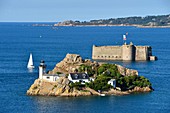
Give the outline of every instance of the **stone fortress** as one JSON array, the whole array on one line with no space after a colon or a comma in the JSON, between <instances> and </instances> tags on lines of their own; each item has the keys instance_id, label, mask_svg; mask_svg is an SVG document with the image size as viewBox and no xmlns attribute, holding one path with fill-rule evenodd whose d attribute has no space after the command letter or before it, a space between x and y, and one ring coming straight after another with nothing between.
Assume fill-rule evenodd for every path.
<instances>
[{"instance_id":1,"label":"stone fortress","mask_svg":"<svg viewBox=\"0 0 170 113\"><path fill-rule=\"evenodd\" d=\"M121 60L126 61L140 61L155 60L157 59L156 56L152 56L152 50L151 46L137 46L132 44L134 43L130 42L130 44L126 44L125 42L122 46L97 46L93 45L92 55L92 59L95 60L110 60L123 61Z\"/></svg>"}]
</instances>

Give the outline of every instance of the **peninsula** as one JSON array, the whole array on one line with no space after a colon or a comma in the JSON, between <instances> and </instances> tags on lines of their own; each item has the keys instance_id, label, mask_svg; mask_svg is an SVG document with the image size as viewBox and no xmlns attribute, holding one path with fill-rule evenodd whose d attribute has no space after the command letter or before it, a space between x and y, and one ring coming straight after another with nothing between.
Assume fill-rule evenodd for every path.
<instances>
[{"instance_id":1,"label":"peninsula","mask_svg":"<svg viewBox=\"0 0 170 113\"><path fill-rule=\"evenodd\" d=\"M56 26L133 26L145 28L145 27L148 28L152 28L156 27L155 28L159 27L162 28L166 28L170 27L170 15L157 15L159 16L154 16L138 17L137 16L131 17L118 18L102 19L86 21L77 21L69 20L61 22L59 22L53 25Z\"/></svg>"},{"instance_id":2,"label":"peninsula","mask_svg":"<svg viewBox=\"0 0 170 113\"><path fill-rule=\"evenodd\" d=\"M44 61L41 61L39 68L39 78L35 80L35 81L27 91L27 95L36 95L57 96L77 96L104 95L121 95L130 94L136 92L149 92L153 90L151 84L149 80L143 76L139 76L137 70L129 69L117 64L109 64L101 63L87 59L82 59L81 55L75 54L67 54L65 58L60 62L56 65L52 71L46 72L46 66Z\"/></svg>"}]
</instances>

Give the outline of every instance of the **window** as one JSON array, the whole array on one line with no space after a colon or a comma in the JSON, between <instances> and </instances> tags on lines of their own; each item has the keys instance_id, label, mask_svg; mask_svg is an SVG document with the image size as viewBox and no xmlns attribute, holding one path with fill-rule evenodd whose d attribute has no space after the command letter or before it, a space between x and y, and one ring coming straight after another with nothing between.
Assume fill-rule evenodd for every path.
<instances>
[{"instance_id":1,"label":"window","mask_svg":"<svg viewBox=\"0 0 170 113\"><path fill-rule=\"evenodd\" d=\"M50 77L45 77L48 79L50 79Z\"/></svg>"},{"instance_id":2,"label":"window","mask_svg":"<svg viewBox=\"0 0 170 113\"><path fill-rule=\"evenodd\" d=\"M75 74L75 78L77 79L78 78L78 74Z\"/></svg>"},{"instance_id":3,"label":"window","mask_svg":"<svg viewBox=\"0 0 170 113\"><path fill-rule=\"evenodd\" d=\"M83 78L86 78L86 74L82 74Z\"/></svg>"}]
</instances>

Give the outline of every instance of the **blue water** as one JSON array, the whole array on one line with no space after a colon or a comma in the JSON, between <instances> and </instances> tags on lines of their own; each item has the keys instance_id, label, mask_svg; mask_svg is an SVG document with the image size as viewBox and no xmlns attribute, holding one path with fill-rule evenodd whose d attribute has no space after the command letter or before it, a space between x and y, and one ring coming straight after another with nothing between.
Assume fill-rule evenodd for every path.
<instances>
[{"instance_id":1,"label":"blue water","mask_svg":"<svg viewBox=\"0 0 170 113\"><path fill-rule=\"evenodd\" d=\"M166 113L170 112L170 67L170 28L146 28L124 27L54 27L50 26L42 27L33 27L31 23L0 23L0 112L5 113L39 113L37 112L44 113L83 113L132 113ZM122 44L122 35L127 32L128 32L127 42L133 41L134 44L139 45L151 45L153 49L153 54L157 56L159 60L151 62L115 62L117 63L130 68L137 69L140 75L143 75L151 80L154 90L156 91L149 93L137 94L122 96L112 96L100 97L96 96L90 97L75 97L77 98L58 97L27 96L26 91L38 76L38 66L41 59L45 59L47 66L47 70L52 70L56 63L63 59L67 53L75 53L79 54L84 58L91 58L91 53L92 45L109 45ZM34 63L36 67L33 72L29 72L26 67L30 52L34 53L33 54Z\"/></svg>"}]
</instances>

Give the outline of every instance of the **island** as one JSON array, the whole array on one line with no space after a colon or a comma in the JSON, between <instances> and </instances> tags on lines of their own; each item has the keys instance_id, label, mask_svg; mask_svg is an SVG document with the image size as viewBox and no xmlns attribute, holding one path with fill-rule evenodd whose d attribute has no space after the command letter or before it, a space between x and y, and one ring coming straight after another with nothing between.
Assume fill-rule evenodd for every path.
<instances>
[{"instance_id":1,"label":"island","mask_svg":"<svg viewBox=\"0 0 170 113\"><path fill-rule=\"evenodd\" d=\"M99 95L97 96L110 95L124 95L141 92L149 92L153 91L152 85L151 84L149 80L143 76L139 76L137 70L129 69L120 65L114 64L103 63L95 61L91 61L90 59L83 59L80 55L76 54L67 54L66 56L61 62L57 63L53 70L46 72L46 65L44 61L40 61L39 72L39 78L35 80L33 84L31 86L27 91L27 95L34 95L55 96L64 96L69 97L86 96Z\"/></svg>"}]
</instances>

